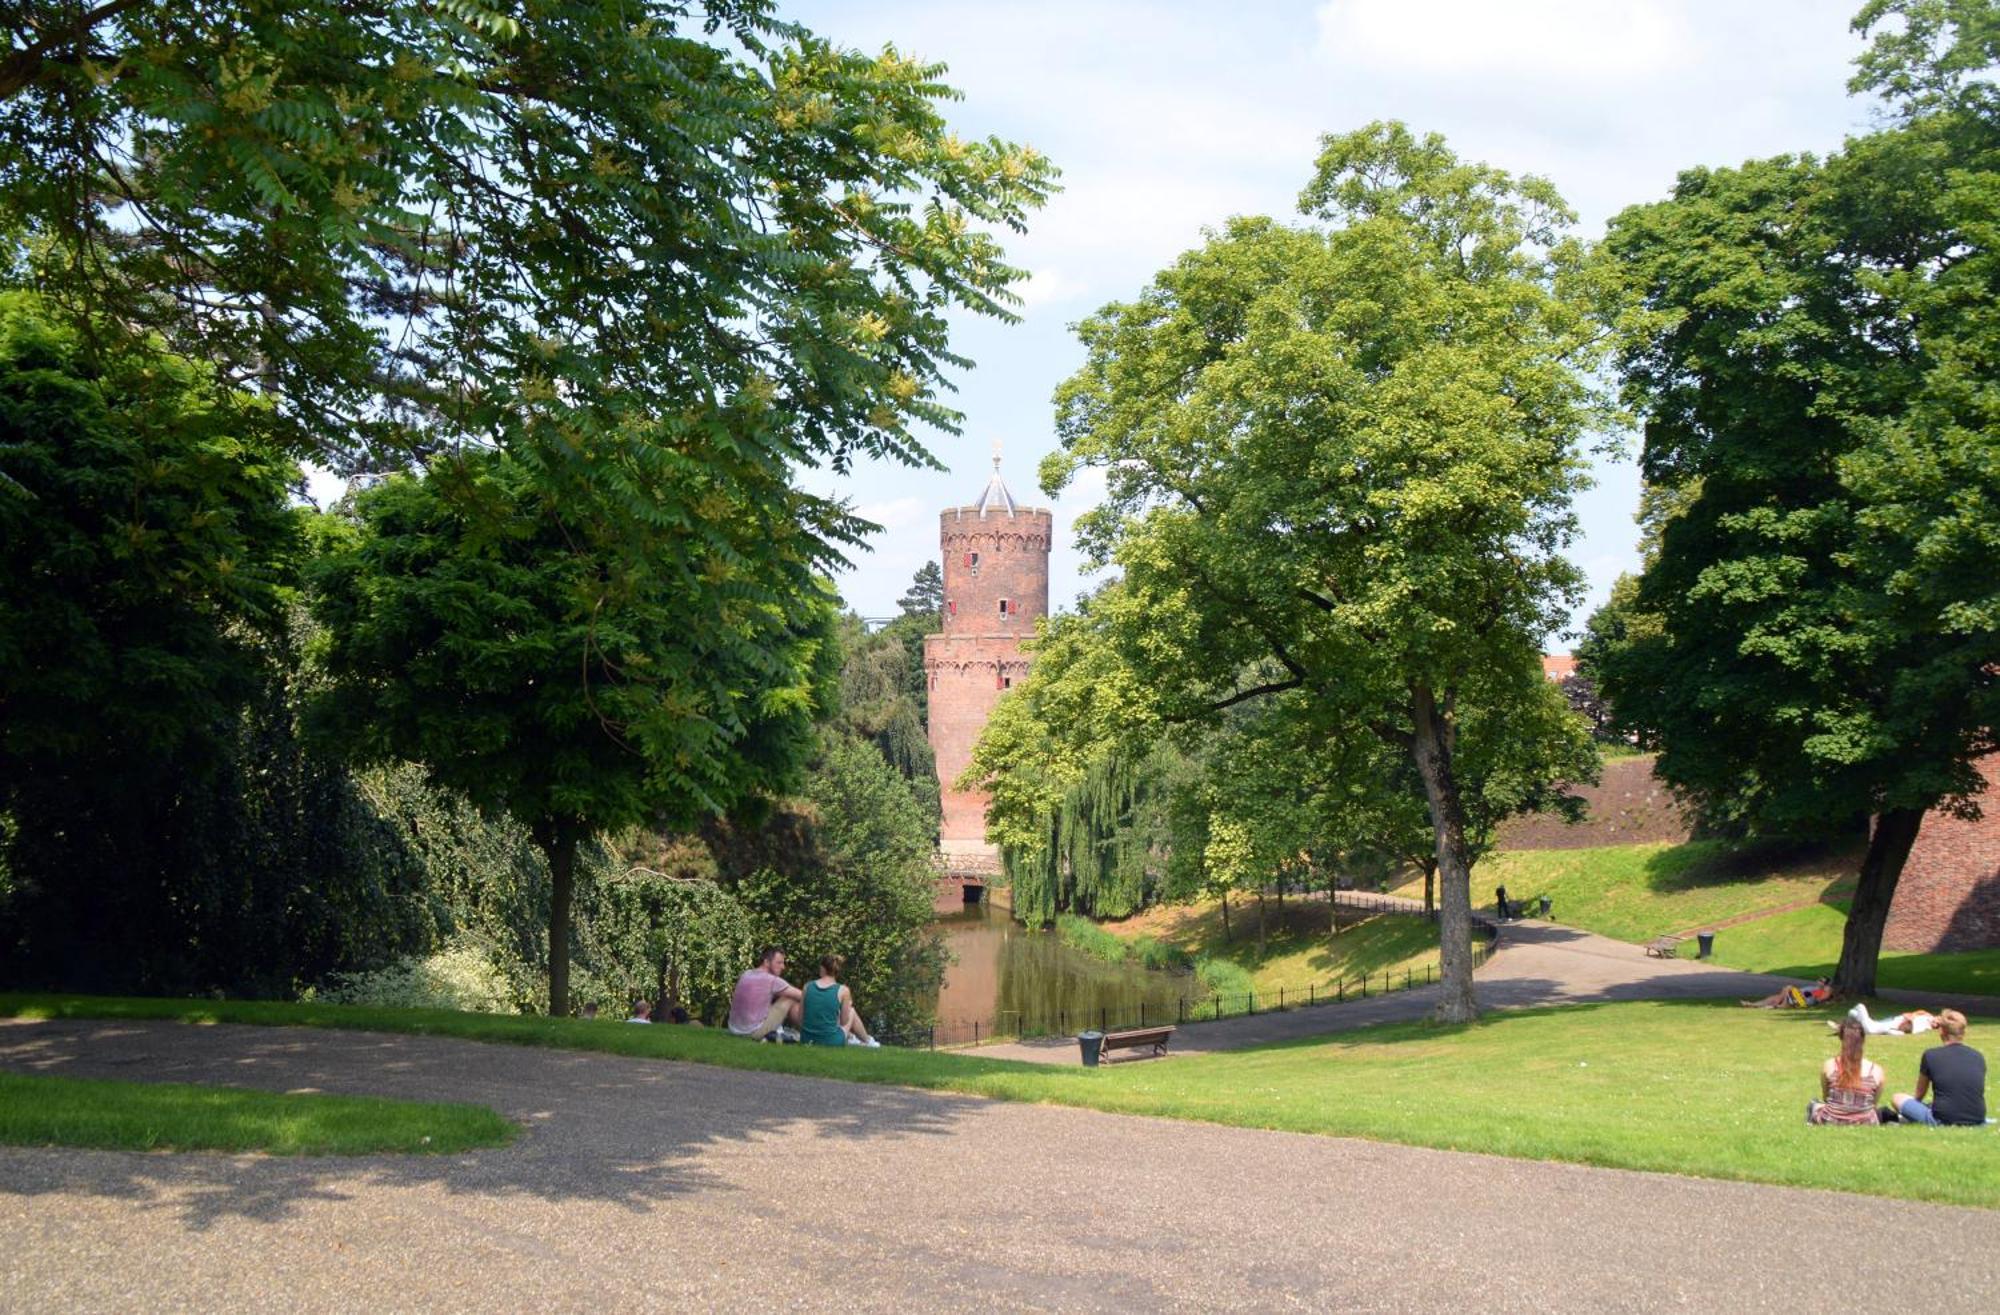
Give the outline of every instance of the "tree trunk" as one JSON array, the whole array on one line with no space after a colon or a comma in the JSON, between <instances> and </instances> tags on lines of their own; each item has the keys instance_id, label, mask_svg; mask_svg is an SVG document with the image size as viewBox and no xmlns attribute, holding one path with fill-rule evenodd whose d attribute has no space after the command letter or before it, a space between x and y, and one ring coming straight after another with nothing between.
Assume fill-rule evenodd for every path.
<instances>
[{"instance_id":1,"label":"tree trunk","mask_svg":"<svg viewBox=\"0 0 2000 1315\"><path fill-rule=\"evenodd\" d=\"M1472 978L1470 868L1465 819L1452 761L1455 729L1427 686L1412 688L1413 735L1410 749L1423 782L1433 821L1436 865L1439 877L1441 980L1443 991L1435 1015L1443 1022L1470 1022L1479 1016Z\"/></svg>"},{"instance_id":2,"label":"tree trunk","mask_svg":"<svg viewBox=\"0 0 2000 1315\"><path fill-rule=\"evenodd\" d=\"M1424 911L1426 916L1435 918L1436 913L1435 892L1437 865L1434 857L1424 861Z\"/></svg>"},{"instance_id":3,"label":"tree trunk","mask_svg":"<svg viewBox=\"0 0 2000 1315\"><path fill-rule=\"evenodd\" d=\"M1225 943L1231 938L1229 919L1228 894L1226 889L1221 892L1221 910Z\"/></svg>"},{"instance_id":4,"label":"tree trunk","mask_svg":"<svg viewBox=\"0 0 2000 1315\"><path fill-rule=\"evenodd\" d=\"M1257 891L1258 911L1257 934L1257 950L1258 962L1261 964L1265 956L1266 948L1266 915L1265 896L1262 886Z\"/></svg>"},{"instance_id":5,"label":"tree trunk","mask_svg":"<svg viewBox=\"0 0 2000 1315\"><path fill-rule=\"evenodd\" d=\"M1844 930L1842 950L1834 978L1835 989L1846 997L1857 998L1873 995L1883 932L1898 882L1925 814L1918 809L1892 809L1881 814L1875 821Z\"/></svg>"},{"instance_id":6,"label":"tree trunk","mask_svg":"<svg viewBox=\"0 0 2000 1315\"><path fill-rule=\"evenodd\" d=\"M569 1012L569 993L570 939L575 855L581 829L569 823L548 823L536 826L534 836L547 861L551 878L548 975L549 979L549 1016L566 1017Z\"/></svg>"}]
</instances>

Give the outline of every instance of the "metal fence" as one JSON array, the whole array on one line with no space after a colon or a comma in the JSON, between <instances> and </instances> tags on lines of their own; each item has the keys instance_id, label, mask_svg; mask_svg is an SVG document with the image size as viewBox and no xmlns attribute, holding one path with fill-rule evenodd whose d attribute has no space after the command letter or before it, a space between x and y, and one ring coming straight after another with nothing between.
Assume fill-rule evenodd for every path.
<instances>
[{"instance_id":1,"label":"metal fence","mask_svg":"<svg viewBox=\"0 0 2000 1315\"><path fill-rule=\"evenodd\" d=\"M979 1019L942 1020L922 1032L880 1037L887 1044L920 1047L974 1045L993 1040L1068 1035L1091 1027L1100 1031L1197 1022L1346 1003L1428 986L1438 981L1439 965L1431 964L1300 983L1261 992L1187 994L1168 1004L1140 1002L1137 1006L1105 1007L1079 1011L1059 1009L1051 1017L1030 1018L1015 1012ZM1486 938L1471 945L1473 968L1481 967L1491 954L1498 929L1484 915L1474 915L1475 929ZM1384 902L1372 906L1349 901L1357 892L1341 892L1342 907L1368 908L1414 916L1426 916L1389 897L1363 896Z\"/></svg>"}]
</instances>

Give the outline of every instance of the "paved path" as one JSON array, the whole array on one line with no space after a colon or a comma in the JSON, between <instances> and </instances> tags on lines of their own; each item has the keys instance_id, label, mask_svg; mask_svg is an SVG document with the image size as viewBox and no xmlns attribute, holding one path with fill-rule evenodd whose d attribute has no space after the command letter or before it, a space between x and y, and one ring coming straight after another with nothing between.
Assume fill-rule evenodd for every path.
<instances>
[{"instance_id":1,"label":"paved path","mask_svg":"<svg viewBox=\"0 0 2000 1315\"><path fill-rule=\"evenodd\" d=\"M1798 1311L1838 1301L1883 1311L1984 1309L2000 1286L2000 1213L995 1102L678 1064L420 1038L256 1028L71 1022L0 1024L0 1067L466 1100L490 1104L529 1128L513 1148L434 1158L301 1159L0 1149L0 1311L137 1310L591 1312L658 1310L1156 1310L1609 1311L1667 1308Z\"/></svg>"},{"instance_id":2,"label":"paved path","mask_svg":"<svg viewBox=\"0 0 2000 1315\"><path fill-rule=\"evenodd\" d=\"M1761 997L1797 980L1724 968L1705 961L1648 957L1641 947L1554 923L1525 919L1503 924L1497 947L1475 976L1482 1008L1520 1008L1596 1001ZM1180 1054L1235 1049L1430 1016L1442 989L1433 985L1397 992L1368 1000L1180 1026L1171 1047ZM980 1048L980 1055L1055 1064L1079 1064L1079 1049L1072 1038L1043 1038Z\"/></svg>"}]
</instances>

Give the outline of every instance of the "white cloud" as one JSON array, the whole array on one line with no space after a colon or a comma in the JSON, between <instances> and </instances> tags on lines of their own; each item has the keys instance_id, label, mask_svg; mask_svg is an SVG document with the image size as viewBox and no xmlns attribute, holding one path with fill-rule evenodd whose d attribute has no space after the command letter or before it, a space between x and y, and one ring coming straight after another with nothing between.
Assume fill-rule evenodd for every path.
<instances>
[{"instance_id":1,"label":"white cloud","mask_svg":"<svg viewBox=\"0 0 2000 1315\"><path fill-rule=\"evenodd\" d=\"M1024 306L1031 308L1068 301L1088 290L1088 284L1081 280L1072 278L1058 268L1047 267L1032 271L1030 277L1019 290Z\"/></svg>"},{"instance_id":2,"label":"white cloud","mask_svg":"<svg viewBox=\"0 0 2000 1315\"><path fill-rule=\"evenodd\" d=\"M1354 0L1330 0L1318 9L1318 54L1339 65L1364 64L1379 70L1430 73L1502 72L1522 76L1550 74L1608 80L1656 73L1684 62L1693 45L1685 12L1672 12L1654 0Z\"/></svg>"},{"instance_id":3,"label":"white cloud","mask_svg":"<svg viewBox=\"0 0 2000 1315\"><path fill-rule=\"evenodd\" d=\"M931 518L932 510L919 497L907 496L880 502L860 504L855 510L856 514L890 531L907 529L926 522Z\"/></svg>"}]
</instances>

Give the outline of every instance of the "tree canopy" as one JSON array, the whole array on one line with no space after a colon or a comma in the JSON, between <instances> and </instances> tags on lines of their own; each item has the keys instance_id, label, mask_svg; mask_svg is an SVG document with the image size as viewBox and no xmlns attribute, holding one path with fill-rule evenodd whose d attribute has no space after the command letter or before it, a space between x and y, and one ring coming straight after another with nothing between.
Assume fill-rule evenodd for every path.
<instances>
[{"instance_id":1,"label":"tree canopy","mask_svg":"<svg viewBox=\"0 0 2000 1315\"><path fill-rule=\"evenodd\" d=\"M1560 551L1575 530L1569 499L1585 481L1581 441L1602 412L1589 380L1595 337L1587 262L1562 231L1570 216L1549 184L1459 160L1440 138L1383 123L1327 139L1300 208L1323 224L1289 228L1265 219L1238 219L1160 274L1136 300L1107 306L1079 326L1088 361L1056 394L1062 449L1044 465L1044 486L1053 494L1082 466L1106 471L1107 499L1078 523L1090 559L1122 568L1124 586L1100 605L1102 624L1166 721L1202 720L1257 697L1298 690L1321 722L1321 738L1370 733L1410 756L1428 795L1441 882L1446 1017L1472 1017L1467 815L1458 768L1465 701L1476 683L1494 713L1545 698L1537 660L1541 637L1561 625L1579 579Z\"/></svg>"},{"instance_id":2,"label":"tree canopy","mask_svg":"<svg viewBox=\"0 0 2000 1315\"><path fill-rule=\"evenodd\" d=\"M684 828L748 795L785 789L812 749L814 713L830 704L835 666L831 599L823 592L760 591L724 572L705 573L665 558L642 562L594 547L590 531L536 490L527 471L502 453L439 458L425 477L394 476L357 499L358 527L341 530L314 570L314 606L327 631L322 661L334 681L317 714L325 738L362 762L396 758L423 763L433 779L520 821L547 855L551 870L550 1009L566 1010L569 886L576 846L594 832L648 821Z\"/></svg>"},{"instance_id":3,"label":"tree canopy","mask_svg":"<svg viewBox=\"0 0 2000 1315\"><path fill-rule=\"evenodd\" d=\"M49 298L92 329L86 343L141 353L163 349L214 364L223 383L264 400L247 418L276 423L298 451L340 471L399 469L415 457L472 444L505 446L539 481L639 538L682 531L705 514L689 476L768 482L789 463L846 465L857 453L925 464L917 423L953 430L958 418L942 401L952 311L1006 316L1021 272L1006 264L994 230L1017 229L1050 189L1053 169L1031 149L952 135L938 110L953 94L934 67L888 49L874 57L836 48L775 17L767 0L637 0L346 4L328 0L158 4L32 0L9 8L0 71L0 232ZM798 503L819 551L857 542L864 528L835 503Z\"/></svg>"},{"instance_id":4,"label":"tree canopy","mask_svg":"<svg viewBox=\"0 0 2000 1315\"><path fill-rule=\"evenodd\" d=\"M2000 690L1992 666L2000 635L1991 546L2000 540L2000 449L1995 443L1992 203L2000 196L2000 104L1992 97L1993 5L1871 4L1856 22L1865 30L1896 13L1861 61L1856 86L1887 92L1897 121L1826 159L1787 157L1683 174L1671 199L1621 213L1605 243L1631 295L1620 351L1627 399L1645 420L1644 474L1666 504L1643 575L1593 627L1593 657L1618 716L1660 744L1659 773L1715 814L1765 828L1818 831L1875 818L1835 982L1857 996L1872 991L1882 929L1902 866L1928 809L1972 810L1980 782L1971 760L1999 746Z\"/></svg>"}]
</instances>

